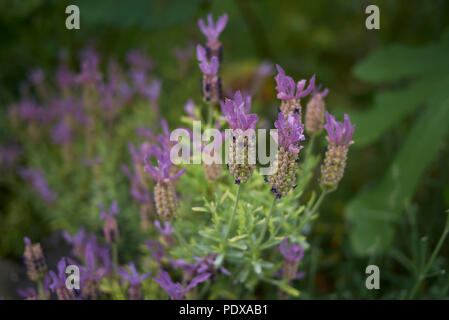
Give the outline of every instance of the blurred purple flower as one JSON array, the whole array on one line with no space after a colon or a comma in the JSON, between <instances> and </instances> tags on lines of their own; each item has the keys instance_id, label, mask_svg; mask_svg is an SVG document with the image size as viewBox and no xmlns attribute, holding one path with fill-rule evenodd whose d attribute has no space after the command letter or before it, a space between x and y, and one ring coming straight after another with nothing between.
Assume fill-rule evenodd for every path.
<instances>
[{"instance_id":1,"label":"blurred purple flower","mask_svg":"<svg viewBox=\"0 0 449 320\"><path fill-rule=\"evenodd\" d=\"M129 63L132 69L139 70L147 71L153 68L154 67L154 63L141 51L136 49L131 49L128 53L126 57L127 62Z\"/></svg>"},{"instance_id":2,"label":"blurred purple flower","mask_svg":"<svg viewBox=\"0 0 449 320\"><path fill-rule=\"evenodd\" d=\"M15 145L9 145L7 146L0 146L0 168L5 168L7 169L13 167L18 158L22 153L22 151L19 146Z\"/></svg>"},{"instance_id":3,"label":"blurred purple flower","mask_svg":"<svg viewBox=\"0 0 449 320\"><path fill-rule=\"evenodd\" d=\"M135 286L139 285L146 279L151 275L151 272L146 273L141 275L139 275L137 271L134 263L130 263L129 265L129 269L130 273L125 269L124 268L120 268L118 272L120 276L124 279L129 281L131 285L131 286Z\"/></svg>"},{"instance_id":4,"label":"blurred purple flower","mask_svg":"<svg viewBox=\"0 0 449 320\"><path fill-rule=\"evenodd\" d=\"M166 256L164 249L161 243L155 240L146 240L146 245L149 249L154 259L159 262Z\"/></svg>"},{"instance_id":5,"label":"blurred purple flower","mask_svg":"<svg viewBox=\"0 0 449 320\"><path fill-rule=\"evenodd\" d=\"M98 71L99 59L98 53L92 48L88 48L83 51L81 55L82 61L81 68L81 72L76 79L78 83L90 84L96 84L102 79L102 74Z\"/></svg>"},{"instance_id":6,"label":"blurred purple flower","mask_svg":"<svg viewBox=\"0 0 449 320\"><path fill-rule=\"evenodd\" d=\"M281 253L287 261L292 262L298 262L303 258L304 254L304 249L300 246L293 243L289 246L288 243L289 238L287 236L280 244L279 248Z\"/></svg>"},{"instance_id":7,"label":"blurred purple flower","mask_svg":"<svg viewBox=\"0 0 449 320\"><path fill-rule=\"evenodd\" d=\"M169 221L164 221L164 225L163 228L158 220L156 220L155 219L154 224L160 233L160 234L164 236L168 236L172 234L174 230Z\"/></svg>"},{"instance_id":8,"label":"blurred purple flower","mask_svg":"<svg viewBox=\"0 0 449 320\"><path fill-rule=\"evenodd\" d=\"M204 19L199 19L198 22L199 27L202 33L207 37L208 41L217 41L219 36L224 29L227 23L228 18L227 14L224 14L220 17L219 18L215 24L213 20L212 14L207 15L207 24L202 20Z\"/></svg>"},{"instance_id":9,"label":"blurred purple flower","mask_svg":"<svg viewBox=\"0 0 449 320\"><path fill-rule=\"evenodd\" d=\"M70 143L72 139L72 131L70 127L63 118L62 120L57 123L51 130L51 136L53 143L62 145L65 144Z\"/></svg>"},{"instance_id":10,"label":"blurred purple flower","mask_svg":"<svg viewBox=\"0 0 449 320\"><path fill-rule=\"evenodd\" d=\"M212 76L216 75L218 72L219 66L219 62L218 57L214 56L211 57L210 62L207 57L206 49L200 45L197 45L197 58L199 62L199 66L201 70L205 75Z\"/></svg>"},{"instance_id":11,"label":"blurred purple flower","mask_svg":"<svg viewBox=\"0 0 449 320\"><path fill-rule=\"evenodd\" d=\"M29 181L36 192L46 201L50 203L54 202L56 200L56 196L49 187L42 171L38 169L32 168L19 168L18 173L23 179Z\"/></svg>"},{"instance_id":12,"label":"blurred purple flower","mask_svg":"<svg viewBox=\"0 0 449 320\"><path fill-rule=\"evenodd\" d=\"M170 153L157 148L156 150L159 151L154 154L157 160L157 166L153 166L150 161L148 156L145 160L146 165L144 169L146 172L150 172L153 178L158 182L167 182L172 181L178 179L181 175L185 173L186 169L185 168L177 172L176 174L172 175L171 172L172 163L170 159Z\"/></svg>"},{"instance_id":13,"label":"blurred purple flower","mask_svg":"<svg viewBox=\"0 0 449 320\"><path fill-rule=\"evenodd\" d=\"M44 71L40 68L36 68L30 72L28 76L29 80L33 85L38 86L42 84L45 79L45 75Z\"/></svg>"},{"instance_id":14,"label":"blurred purple flower","mask_svg":"<svg viewBox=\"0 0 449 320\"><path fill-rule=\"evenodd\" d=\"M173 300L183 300L187 292L198 285L198 284L207 280L212 274L206 273L198 276L192 279L190 283L184 289L181 284L177 282L175 283L172 281L168 273L162 270L158 273L158 277L151 279L158 283L167 293Z\"/></svg>"}]
</instances>

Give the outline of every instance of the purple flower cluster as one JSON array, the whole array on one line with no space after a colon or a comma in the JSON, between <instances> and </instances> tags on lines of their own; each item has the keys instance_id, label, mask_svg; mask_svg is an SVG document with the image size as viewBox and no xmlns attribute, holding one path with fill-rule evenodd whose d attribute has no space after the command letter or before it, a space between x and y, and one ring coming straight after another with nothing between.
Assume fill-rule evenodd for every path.
<instances>
[{"instance_id":1,"label":"purple flower cluster","mask_svg":"<svg viewBox=\"0 0 449 320\"><path fill-rule=\"evenodd\" d=\"M110 210L106 210L103 204L98 204L98 206L101 210L100 219L105 220L103 230L106 242L109 243L117 242L119 237L119 230L115 216L119 213L119 209L117 203L117 201L113 201L109 209Z\"/></svg>"},{"instance_id":2,"label":"purple flower cluster","mask_svg":"<svg viewBox=\"0 0 449 320\"><path fill-rule=\"evenodd\" d=\"M347 157L347 153L350 145L353 143L352 138L355 126L351 124L349 117L346 113L344 116L344 122L340 122L336 121L334 116L333 116L326 112L326 124L324 127L329 135L326 138L329 144L325 156L325 158L321 167L321 176L320 185L323 190L327 192L334 191L337 187L338 183L343 176L344 170L346 166Z\"/></svg>"},{"instance_id":3,"label":"purple flower cluster","mask_svg":"<svg viewBox=\"0 0 449 320\"><path fill-rule=\"evenodd\" d=\"M292 77L288 76L282 68L278 65L276 65L278 72L275 78L277 84L276 89L278 91L277 95L278 99L282 100L281 108L281 112L286 116L293 113L298 113L301 121L302 110L300 102L300 98L307 96L313 89L315 84L315 76L312 76L309 82L309 85L305 88L306 83L306 79L300 80L296 84Z\"/></svg>"},{"instance_id":4,"label":"purple flower cluster","mask_svg":"<svg viewBox=\"0 0 449 320\"><path fill-rule=\"evenodd\" d=\"M193 278L185 288L178 282L173 282L168 273L162 270L159 273L157 277L152 279L154 281L158 283L167 293L171 299L176 300L183 300L188 292L199 284L207 280L212 275L208 273L202 274Z\"/></svg>"},{"instance_id":5,"label":"purple flower cluster","mask_svg":"<svg viewBox=\"0 0 449 320\"><path fill-rule=\"evenodd\" d=\"M51 189L50 189L43 173L41 170L33 168L19 168L18 173L23 179L29 181L36 193L38 193L41 198L47 202L51 203L56 200L56 196Z\"/></svg>"}]
</instances>

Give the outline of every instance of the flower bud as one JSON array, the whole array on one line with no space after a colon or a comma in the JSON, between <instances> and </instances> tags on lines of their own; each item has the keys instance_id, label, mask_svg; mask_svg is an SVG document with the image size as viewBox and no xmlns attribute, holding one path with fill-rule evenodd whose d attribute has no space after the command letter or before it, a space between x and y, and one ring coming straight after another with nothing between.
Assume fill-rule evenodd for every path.
<instances>
[{"instance_id":1,"label":"flower bud","mask_svg":"<svg viewBox=\"0 0 449 320\"><path fill-rule=\"evenodd\" d=\"M31 280L36 281L42 279L46 274L48 270L47 262L40 244L38 243L32 244L29 238L25 237L24 241L26 245L25 250L23 257L24 262L27 272L28 276Z\"/></svg>"}]
</instances>

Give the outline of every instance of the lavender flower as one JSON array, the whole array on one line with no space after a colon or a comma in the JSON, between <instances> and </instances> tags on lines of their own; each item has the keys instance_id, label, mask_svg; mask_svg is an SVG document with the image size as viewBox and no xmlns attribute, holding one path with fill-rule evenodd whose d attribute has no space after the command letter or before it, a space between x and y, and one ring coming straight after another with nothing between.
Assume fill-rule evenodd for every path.
<instances>
[{"instance_id":1,"label":"lavender flower","mask_svg":"<svg viewBox=\"0 0 449 320\"><path fill-rule=\"evenodd\" d=\"M200 283L205 281L212 275L209 273L205 273L196 277L192 279L190 283L184 288L182 286L179 282L173 282L170 277L168 273L162 270L159 273L157 278L153 278L152 280L158 283L167 293L173 300L183 300L188 291L195 287Z\"/></svg>"},{"instance_id":2,"label":"lavender flower","mask_svg":"<svg viewBox=\"0 0 449 320\"><path fill-rule=\"evenodd\" d=\"M45 79L45 74L42 69L38 68L36 69L35 69L30 72L28 77L31 83L36 86L40 86L43 82Z\"/></svg>"},{"instance_id":3,"label":"lavender flower","mask_svg":"<svg viewBox=\"0 0 449 320\"><path fill-rule=\"evenodd\" d=\"M184 109L188 116L193 120L198 120L197 116L195 114L195 105L193 100L191 99L189 99L184 106Z\"/></svg>"},{"instance_id":4,"label":"lavender flower","mask_svg":"<svg viewBox=\"0 0 449 320\"><path fill-rule=\"evenodd\" d=\"M97 52L91 48L88 48L83 51L81 55L82 56L82 60L81 73L77 76L76 80L78 83L91 84L95 85L101 80L102 76L98 69L99 61L99 57Z\"/></svg>"},{"instance_id":5,"label":"lavender flower","mask_svg":"<svg viewBox=\"0 0 449 320\"><path fill-rule=\"evenodd\" d=\"M278 130L278 144L279 148L276 161L277 163L277 171L272 175L268 176L265 181L269 182L272 186L271 191L279 198L286 195L290 189L297 187L294 183L296 179L296 175L298 158L298 154L302 147L298 143L305 140L303 133L304 125L300 123L298 114L290 114L286 120L284 115L279 111L278 119L275 123L275 126Z\"/></svg>"},{"instance_id":6,"label":"lavender flower","mask_svg":"<svg viewBox=\"0 0 449 320\"><path fill-rule=\"evenodd\" d=\"M143 297L142 292L141 283L152 274L150 272L140 275L138 274L135 266L132 262L129 266L130 273L121 267L118 272L119 272L120 277L130 282L130 287L128 290L128 294L129 300L142 300Z\"/></svg>"},{"instance_id":7,"label":"lavender flower","mask_svg":"<svg viewBox=\"0 0 449 320\"><path fill-rule=\"evenodd\" d=\"M333 191L337 188L338 183L342 178L346 164L347 158L347 153L350 145L353 144L352 138L355 126L351 124L349 117L346 113L344 116L344 122L337 122L334 117L326 111L326 124L324 127L329 135L326 138L329 144L325 156L325 158L321 167L321 176L320 185L323 190L328 192Z\"/></svg>"},{"instance_id":8,"label":"lavender flower","mask_svg":"<svg viewBox=\"0 0 449 320\"><path fill-rule=\"evenodd\" d=\"M230 145L230 157L228 167L235 179L235 183L238 184L246 182L250 177L255 167L255 135L253 131L251 131L249 137L244 131L256 129L255 128L258 118L256 114L251 114L249 113L251 106L251 96L243 97L240 91L237 91L234 96L234 100L226 98L224 103L221 103L222 111L226 120L232 129ZM251 157L254 157L254 161L251 161Z\"/></svg>"},{"instance_id":9,"label":"lavender flower","mask_svg":"<svg viewBox=\"0 0 449 320\"><path fill-rule=\"evenodd\" d=\"M108 212L102 204L98 204L98 206L101 210L100 219L105 220L105 223L103 229L104 234L106 242L110 244L110 243L118 241L119 235L119 231L117 223L115 217L115 215L119 213L119 209L117 205L117 201L113 201Z\"/></svg>"},{"instance_id":10,"label":"lavender flower","mask_svg":"<svg viewBox=\"0 0 449 320\"><path fill-rule=\"evenodd\" d=\"M81 277L80 275L81 298L85 300L94 300L98 299L99 293L99 282L106 274L106 269L101 267L97 266L95 260L95 249L94 244L89 243L86 247L85 252L85 266L79 266ZM75 261L68 259L70 264L77 265Z\"/></svg>"},{"instance_id":11,"label":"lavender flower","mask_svg":"<svg viewBox=\"0 0 449 320\"><path fill-rule=\"evenodd\" d=\"M135 49L129 51L126 57L127 61L130 65L132 69L146 71L144 72L151 70L154 66L154 65L153 61L148 58L143 52Z\"/></svg>"},{"instance_id":12,"label":"lavender flower","mask_svg":"<svg viewBox=\"0 0 449 320\"><path fill-rule=\"evenodd\" d=\"M172 236L172 234L174 231L173 227L171 226L170 222L166 221L165 220L163 224L163 228L158 220L155 220L154 223L159 232L162 236L166 245L171 246L174 244L174 240Z\"/></svg>"},{"instance_id":13,"label":"lavender flower","mask_svg":"<svg viewBox=\"0 0 449 320\"><path fill-rule=\"evenodd\" d=\"M69 125L68 125L64 119L63 119L57 123L52 129L51 131L51 135L52 141L56 144L64 145L70 143L72 139L72 131Z\"/></svg>"},{"instance_id":14,"label":"lavender flower","mask_svg":"<svg viewBox=\"0 0 449 320\"><path fill-rule=\"evenodd\" d=\"M227 23L228 18L227 14L223 14L217 21L215 25L212 17L212 13L207 16L207 24L201 19L198 20L198 24L201 31L207 38L207 42L206 46L207 52L207 57L210 59L215 56L221 61L222 59L222 46L218 38L221 33L224 29Z\"/></svg>"},{"instance_id":15,"label":"lavender flower","mask_svg":"<svg viewBox=\"0 0 449 320\"><path fill-rule=\"evenodd\" d=\"M187 279L191 279L194 277L206 273L210 273L213 277L219 273L225 274L229 277L230 273L226 268L222 267L216 268L215 264L214 262L216 258L216 254L210 254L203 257L194 257L195 261L194 263L189 263L182 259L174 260L169 260L173 268L178 268L182 269L184 273L184 277Z\"/></svg>"},{"instance_id":16,"label":"lavender flower","mask_svg":"<svg viewBox=\"0 0 449 320\"><path fill-rule=\"evenodd\" d=\"M286 75L284 70L278 65L276 65L278 72L275 78L277 84L276 88L278 92L277 98L282 100L281 111L286 117L290 114L295 113L299 113L299 118L301 121L301 109L300 98L307 96L311 92L314 87L315 81L315 76L311 77L308 87L305 89L306 80L301 80L296 83L291 77Z\"/></svg>"},{"instance_id":17,"label":"lavender flower","mask_svg":"<svg viewBox=\"0 0 449 320\"><path fill-rule=\"evenodd\" d=\"M49 187L42 171L38 169L30 168L20 168L17 173L24 179L28 181L32 184L33 189L46 201L50 203L54 202L56 200L56 196Z\"/></svg>"},{"instance_id":18,"label":"lavender flower","mask_svg":"<svg viewBox=\"0 0 449 320\"><path fill-rule=\"evenodd\" d=\"M216 56L212 56L209 61L206 51L201 45L197 45L197 58L199 62L199 67L203 73L202 84L202 90L203 98L207 101L215 103L221 100L222 96L222 87L221 78L217 75L219 67L219 61Z\"/></svg>"},{"instance_id":19,"label":"lavender flower","mask_svg":"<svg viewBox=\"0 0 449 320\"><path fill-rule=\"evenodd\" d=\"M66 67L68 66L62 65L57 69L56 74L56 80L58 87L62 90L66 90L70 88L76 84L77 76Z\"/></svg>"},{"instance_id":20,"label":"lavender flower","mask_svg":"<svg viewBox=\"0 0 449 320\"><path fill-rule=\"evenodd\" d=\"M58 300L75 300L75 293L73 290L67 289L66 282L67 275L66 274L66 269L67 265L66 258L62 258L57 264L58 274L51 270L50 275L52 282L49 287L52 291L57 293Z\"/></svg>"},{"instance_id":21,"label":"lavender flower","mask_svg":"<svg viewBox=\"0 0 449 320\"><path fill-rule=\"evenodd\" d=\"M325 106L324 99L327 95L329 90L327 88L321 91L321 85L313 89L312 97L309 101L307 105L305 124L306 132L313 134L320 134L323 128L324 123L325 111Z\"/></svg>"},{"instance_id":22,"label":"lavender flower","mask_svg":"<svg viewBox=\"0 0 449 320\"><path fill-rule=\"evenodd\" d=\"M73 255L80 258L84 257L85 253L86 240L87 238L84 228L80 228L77 233L72 236L66 231L63 232L62 235L66 242L70 244L73 248L72 253Z\"/></svg>"},{"instance_id":23,"label":"lavender flower","mask_svg":"<svg viewBox=\"0 0 449 320\"><path fill-rule=\"evenodd\" d=\"M17 293L25 299L28 300L40 300L39 297L39 296L35 288L29 287L24 289L19 289L18 288Z\"/></svg>"},{"instance_id":24,"label":"lavender flower","mask_svg":"<svg viewBox=\"0 0 449 320\"><path fill-rule=\"evenodd\" d=\"M161 243L155 240L147 240L145 243L151 253L153 258L158 262L161 262L162 260L166 255L163 247Z\"/></svg>"},{"instance_id":25,"label":"lavender flower","mask_svg":"<svg viewBox=\"0 0 449 320\"><path fill-rule=\"evenodd\" d=\"M186 170L185 168L172 175L171 172L172 164L170 160L170 155L168 151L164 151L156 148L157 151L155 155L157 159L157 165L156 167L151 164L148 157L145 159L146 163L144 170L151 173L152 177L156 180L156 185L154 189L154 197L155 199L157 212L162 219L171 219L176 216L178 204L173 181L179 178Z\"/></svg>"},{"instance_id":26,"label":"lavender flower","mask_svg":"<svg viewBox=\"0 0 449 320\"><path fill-rule=\"evenodd\" d=\"M297 274L297 265L299 261L303 258L304 254L304 249L300 246L293 243L289 246L288 243L288 237L281 242L280 247L280 253L285 257L282 275L286 279L292 280L293 279L297 279L303 276L303 273Z\"/></svg>"},{"instance_id":27,"label":"lavender flower","mask_svg":"<svg viewBox=\"0 0 449 320\"><path fill-rule=\"evenodd\" d=\"M31 280L36 281L42 279L46 274L48 270L47 262L40 244L38 243L32 244L30 239L27 237L24 238L25 246L25 250L23 255L23 259L27 272L28 276Z\"/></svg>"}]
</instances>

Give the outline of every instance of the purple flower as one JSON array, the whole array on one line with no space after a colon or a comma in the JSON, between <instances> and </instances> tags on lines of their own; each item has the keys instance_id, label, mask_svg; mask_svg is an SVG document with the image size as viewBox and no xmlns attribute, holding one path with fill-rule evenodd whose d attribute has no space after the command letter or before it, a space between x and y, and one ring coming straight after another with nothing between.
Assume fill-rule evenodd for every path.
<instances>
[{"instance_id":1,"label":"purple flower","mask_svg":"<svg viewBox=\"0 0 449 320\"><path fill-rule=\"evenodd\" d=\"M278 145L286 150L289 150L292 154L297 154L303 147L299 145L299 142L305 140L303 133L304 129L304 125L300 123L299 116L298 114L289 114L286 122L284 115L280 112L279 112L277 121L275 121L275 126L278 130Z\"/></svg>"},{"instance_id":2,"label":"purple flower","mask_svg":"<svg viewBox=\"0 0 449 320\"><path fill-rule=\"evenodd\" d=\"M129 51L126 57L127 62L129 63L132 69L139 70L147 71L153 68L154 64L144 53L138 50L134 49Z\"/></svg>"},{"instance_id":3,"label":"purple flower","mask_svg":"<svg viewBox=\"0 0 449 320\"><path fill-rule=\"evenodd\" d=\"M113 201L108 212L102 204L98 204L98 206L101 210L100 219L106 220L103 227L104 236L107 243L109 244L118 240L119 234L119 230L117 222L114 216L119 213L119 209L116 201Z\"/></svg>"},{"instance_id":4,"label":"purple flower","mask_svg":"<svg viewBox=\"0 0 449 320\"><path fill-rule=\"evenodd\" d=\"M76 75L72 72L64 65L60 65L56 72L56 81L60 89L68 88L73 86L76 82Z\"/></svg>"},{"instance_id":5,"label":"purple flower","mask_svg":"<svg viewBox=\"0 0 449 320\"><path fill-rule=\"evenodd\" d=\"M35 69L30 72L28 77L30 81L33 85L38 86L42 84L45 78L45 75L43 70L39 68Z\"/></svg>"},{"instance_id":6,"label":"purple flower","mask_svg":"<svg viewBox=\"0 0 449 320\"><path fill-rule=\"evenodd\" d=\"M120 212L117 204L117 201L113 201L110 207L109 211L105 209L104 205L100 203L100 204L96 205L101 209L100 218L101 219L105 220L105 219L113 217Z\"/></svg>"},{"instance_id":7,"label":"purple flower","mask_svg":"<svg viewBox=\"0 0 449 320\"><path fill-rule=\"evenodd\" d=\"M195 105L193 100L191 99L189 99L184 106L184 109L187 114L191 119L196 120L197 120L197 118L195 114Z\"/></svg>"},{"instance_id":8,"label":"purple flower","mask_svg":"<svg viewBox=\"0 0 449 320\"><path fill-rule=\"evenodd\" d=\"M37 300L39 299L38 294L35 288L29 287L28 287L24 289L18 289L17 292L20 296L28 300Z\"/></svg>"},{"instance_id":9,"label":"purple flower","mask_svg":"<svg viewBox=\"0 0 449 320\"><path fill-rule=\"evenodd\" d=\"M171 222L165 221L164 220L164 224L163 228L158 220L156 220L155 219L154 224L160 233L164 236L168 236L172 234L174 230L170 223Z\"/></svg>"},{"instance_id":10,"label":"purple flower","mask_svg":"<svg viewBox=\"0 0 449 320\"><path fill-rule=\"evenodd\" d=\"M321 91L322 85L323 84L319 84L319 85L314 87L312 93L312 97L319 96L321 98L325 98L329 92L329 90L330 89L326 88Z\"/></svg>"},{"instance_id":11,"label":"purple flower","mask_svg":"<svg viewBox=\"0 0 449 320\"><path fill-rule=\"evenodd\" d=\"M287 100L298 99L304 97L310 93L314 87L315 79L315 74L310 80L309 85L306 90L304 88L306 83L305 79L298 81L296 85L292 77L286 75L283 69L279 65L275 65L278 71L278 75L276 75L275 79L277 84L276 88L278 92L277 98L283 100Z\"/></svg>"},{"instance_id":12,"label":"purple flower","mask_svg":"<svg viewBox=\"0 0 449 320\"><path fill-rule=\"evenodd\" d=\"M207 57L206 49L200 45L197 45L197 58L199 62L199 66L201 70L205 75L212 76L216 75L218 73L219 65L219 61L218 57L214 56L213 55L210 61L209 61Z\"/></svg>"},{"instance_id":13,"label":"purple flower","mask_svg":"<svg viewBox=\"0 0 449 320\"><path fill-rule=\"evenodd\" d=\"M55 273L52 269L49 273L52 281L49 287L53 292L58 288L65 288L66 286L66 277L67 279L66 271L67 261L66 263L66 258L62 258L58 263L57 265L58 273Z\"/></svg>"},{"instance_id":14,"label":"purple flower","mask_svg":"<svg viewBox=\"0 0 449 320\"><path fill-rule=\"evenodd\" d=\"M227 23L228 18L227 14L223 14L217 21L215 25L212 17L212 13L207 16L207 26L203 20L204 19L199 19L198 22L199 27L202 33L207 37L208 41L217 41L219 36L224 29Z\"/></svg>"},{"instance_id":15,"label":"purple flower","mask_svg":"<svg viewBox=\"0 0 449 320\"><path fill-rule=\"evenodd\" d=\"M234 100L226 98L224 103L221 101L221 108L226 120L230 126L232 130L240 129L244 131L248 129L255 129L255 126L258 120L258 116L255 114L249 114L251 106L251 96L247 95L244 99L240 91L237 91L234 96Z\"/></svg>"},{"instance_id":16,"label":"purple flower","mask_svg":"<svg viewBox=\"0 0 449 320\"><path fill-rule=\"evenodd\" d=\"M81 73L76 77L77 82L82 83L91 83L95 84L102 79L102 74L98 71L99 57L96 51L90 48L88 48L82 52L81 57L82 55L82 60Z\"/></svg>"},{"instance_id":17,"label":"purple flower","mask_svg":"<svg viewBox=\"0 0 449 320\"><path fill-rule=\"evenodd\" d=\"M38 169L30 168L18 168L18 174L24 179L28 181L32 184L33 189L46 201L50 203L56 201L56 196L49 187L42 171Z\"/></svg>"},{"instance_id":18,"label":"purple flower","mask_svg":"<svg viewBox=\"0 0 449 320\"><path fill-rule=\"evenodd\" d=\"M289 246L288 243L288 237L286 237L281 243L279 248L281 253L288 262L299 262L303 257L304 253L304 249L300 246L293 243Z\"/></svg>"},{"instance_id":19,"label":"purple flower","mask_svg":"<svg viewBox=\"0 0 449 320\"><path fill-rule=\"evenodd\" d=\"M167 293L173 300L183 300L187 292L198 285L198 284L207 280L211 275L210 273L206 273L198 276L192 279L190 283L184 288L182 286L179 282L174 283L171 279L168 273L162 270L159 273L157 278L153 278L152 280L158 283Z\"/></svg>"},{"instance_id":20,"label":"purple flower","mask_svg":"<svg viewBox=\"0 0 449 320\"><path fill-rule=\"evenodd\" d=\"M151 272L146 273L141 275L138 274L134 263L130 263L129 265L129 269L130 273L126 270L122 268L119 269L119 275L124 279L129 281L132 287L133 286L137 286L151 275Z\"/></svg>"},{"instance_id":21,"label":"purple flower","mask_svg":"<svg viewBox=\"0 0 449 320\"><path fill-rule=\"evenodd\" d=\"M353 144L352 138L354 131L355 126L351 124L349 117L346 113L344 116L344 122L340 122L336 121L334 116L327 112L326 113L326 123L324 126L328 133L328 135L326 138L330 145L337 146L344 146L348 147L349 145Z\"/></svg>"},{"instance_id":22,"label":"purple flower","mask_svg":"<svg viewBox=\"0 0 449 320\"><path fill-rule=\"evenodd\" d=\"M63 118L62 120L57 123L52 129L51 132L51 136L52 140L55 144L59 144L61 145L66 144L70 142L72 138L72 131L70 127Z\"/></svg>"},{"instance_id":23,"label":"purple flower","mask_svg":"<svg viewBox=\"0 0 449 320\"><path fill-rule=\"evenodd\" d=\"M93 244L89 243L86 247L85 254L85 258L86 266L80 266L81 276L81 283L84 284L88 281L99 281L104 277L106 272L105 268L99 267L96 266L95 257L95 248Z\"/></svg>"},{"instance_id":24,"label":"purple flower","mask_svg":"<svg viewBox=\"0 0 449 320\"><path fill-rule=\"evenodd\" d=\"M166 256L164 249L161 243L155 240L148 240L144 243L146 243L146 245L149 249L154 259L159 262Z\"/></svg>"},{"instance_id":25,"label":"purple flower","mask_svg":"<svg viewBox=\"0 0 449 320\"><path fill-rule=\"evenodd\" d=\"M153 178L158 182L167 182L175 180L181 176L186 171L186 167L175 174L171 176L170 169L172 165L170 158L170 153L165 151L165 152L158 148L158 152L155 154L157 161L157 166L152 166L150 162L148 157L145 159L146 165L144 169L146 172L150 172Z\"/></svg>"},{"instance_id":26,"label":"purple flower","mask_svg":"<svg viewBox=\"0 0 449 320\"><path fill-rule=\"evenodd\" d=\"M154 79L151 84L144 87L142 92L145 97L151 101L157 101L160 95L160 94L162 83L160 79Z\"/></svg>"}]
</instances>

